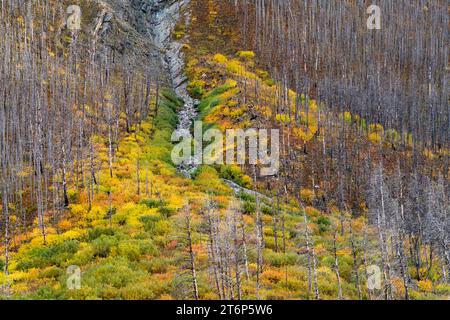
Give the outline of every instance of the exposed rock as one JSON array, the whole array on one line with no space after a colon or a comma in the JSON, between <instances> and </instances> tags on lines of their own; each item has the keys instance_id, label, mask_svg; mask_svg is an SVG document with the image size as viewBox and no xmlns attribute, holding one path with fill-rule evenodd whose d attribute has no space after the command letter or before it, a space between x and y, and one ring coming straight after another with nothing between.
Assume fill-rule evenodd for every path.
<instances>
[{"instance_id":1,"label":"exposed rock","mask_svg":"<svg viewBox=\"0 0 450 320\"><path fill-rule=\"evenodd\" d=\"M166 4L176 2L172 0L167 1L163 0L110 0L102 1L98 0L94 2L99 9L95 19L90 22L92 33L99 37L98 41L103 44L113 49L120 54L125 62L137 66L151 70L160 75L159 79L167 85L171 84L164 61L165 54L159 45L155 44L155 40L152 34L152 30L154 26L154 14L165 7Z\"/></svg>"}]
</instances>

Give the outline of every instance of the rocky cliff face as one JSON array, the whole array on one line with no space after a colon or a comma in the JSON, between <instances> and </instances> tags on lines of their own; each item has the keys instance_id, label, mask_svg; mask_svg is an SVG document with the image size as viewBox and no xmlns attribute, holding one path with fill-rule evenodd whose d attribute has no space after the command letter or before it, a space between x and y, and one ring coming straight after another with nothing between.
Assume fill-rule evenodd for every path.
<instances>
[{"instance_id":1,"label":"rocky cliff face","mask_svg":"<svg viewBox=\"0 0 450 320\"><path fill-rule=\"evenodd\" d=\"M118 52L126 62L154 70L160 74L160 80L171 86L170 71L166 54L169 47L171 33L178 20L180 7L187 1L173 0L108 0L106 1L95 1L95 13L86 22L86 29L90 30L93 36L98 36L102 43ZM177 70L181 70L180 65Z\"/></svg>"}]
</instances>

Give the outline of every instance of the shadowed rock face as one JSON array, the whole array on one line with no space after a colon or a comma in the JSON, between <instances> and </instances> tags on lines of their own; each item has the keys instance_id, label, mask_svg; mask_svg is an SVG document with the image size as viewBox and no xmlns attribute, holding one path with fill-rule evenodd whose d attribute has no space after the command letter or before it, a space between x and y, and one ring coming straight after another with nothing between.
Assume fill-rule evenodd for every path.
<instances>
[{"instance_id":1,"label":"shadowed rock face","mask_svg":"<svg viewBox=\"0 0 450 320\"><path fill-rule=\"evenodd\" d=\"M185 1L169 0L109 0L105 1L97 1L95 11L94 18L88 22L88 28L99 37L99 41L105 45L115 50L124 59L124 63L128 63L152 70L155 70L155 74L160 74L159 79L163 84L171 86L172 82L166 60L167 43L170 39L170 36L179 16L177 13L179 7L178 3L182 3ZM184 66L180 66L180 71Z\"/></svg>"}]
</instances>

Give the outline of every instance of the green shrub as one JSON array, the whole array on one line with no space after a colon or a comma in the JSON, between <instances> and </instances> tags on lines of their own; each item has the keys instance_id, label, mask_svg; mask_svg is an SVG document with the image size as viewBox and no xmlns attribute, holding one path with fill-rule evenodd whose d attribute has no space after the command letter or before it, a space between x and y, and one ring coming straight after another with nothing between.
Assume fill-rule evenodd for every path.
<instances>
[{"instance_id":1,"label":"green shrub","mask_svg":"<svg viewBox=\"0 0 450 320\"><path fill-rule=\"evenodd\" d=\"M70 261L71 266L72 265L79 265L79 266L87 264L93 260L94 258L94 250L92 246L90 245L86 245L77 252L75 254Z\"/></svg>"},{"instance_id":2,"label":"green shrub","mask_svg":"<svg viewBox=\"0 0 450 320\"><path fill-rule=\"evenodd\" d=\"M158 249L156 245L154 244L152 240L148 239L144 240L140 240L139 242L140 250L142 254L147 255L157 256L160 254Z\"/></svg>"},{"instance_id":3,"label":"green shrub","mask_svg":"<svg viewBox=\"0 0 450 320\"><path fill-rule=\"evenodd\" d=\"M165 103L162 102L159 107L158 109L158 113L154 120L154 123L155 127L159 130L169 130L171 131L177 124L177 117L176 113L172 110L172 108Z\"/></svg>"},{"instance_id":4,"label":"green shrub","mask_svg":"<svg viewBox=\"0 0 450 320\"><path fill-rule=\"evenodd\" d=\"M46 247L43 246L39 247L34 247L29 250L20 257L17 267L18 270L27 270L33 268L41 268L52 265L61 266L74 255L77 251L79 246L79 242L75 240L68 240L63 242L54 244L50 246Z\"/></svg>"},{"instance_id":5,"label":"green shrub","mask_svg":"<svg viewBox=\"0 0 450 320\"><path fill-rule=\"evenodd\" d=\"M436 293L440 295L446 295L446 296L450 295L450 285L448 284L443 283L438 285L437 285L435 289Z\"/></svg>"},{"instance_id":6,"label":"green shrub","mask_svg":"<svg viewBox=\"0 0 450 320\"><path fill-rule=\"evenodd\" d=\"M197 99L201 99L204 93L204 92L203 88L197 85L197 86L190 85L188 88L190 94L193 98Z\"/></svg>"},{"instance_id":7,"label":"green shrub","mask_svg":"<svg viewBox=\"0 0 450 320\"><path fill-rule=\"evenodd\" d=\"M224 165L220 167L220 177L224 179L230 180L234 182L243 187L249 188L252 185L244 178L245 176L241 170L240 167L231 165Z\"/></svg>"},{"instance_id":8,"label":"green shrub","mask_svg":"<svg viewBox=\"0 0 450 320\"><path fill-rule=\"evenodd\" d=\"M324 216L319 216L316 222L319 228L319 232L322 233L328 231L329 227L331 224L330 219Z\"/></svg>"},{"instance_id":9,"label":"green shrub","mask_svg":"<svg viewBox=\"0 0 450 320\"><path fill-rule=\"evenodd\" d=\"M163 206L165 207L160 207L159 210L160 214L165 218L167 219L168 218L174 214L175 212L174 210L168 207L167 207Z\"/></svg>"},{"instance_id":10,"label":"green shrub","mask_svg":"<svg viewBox=\"0 0 450 320\"><path fill-rule=\"evenodd\" d=\"M256 197L248 193L247 193L240 191L237 195L239 198L245 201L256 202Z\"/></svg>"},{"instance_id":11,"label":"green shrub","mask_svg":"<svg viewBox=\"0 0 450 320\"><path fill-rule=\"evenodd\" d=\"M112 248L116 246L117 246L118 240L113 236L101 235L99 238L95 239L92 243L92 245L94 256L99 257L107 257L110 253Z\"/></svg>"},{"instance_id":12,"label":"green shrub","mask_svg":"<svg viewBox=\"0 0 450 320\"><path fill-rule=\"evenodd\" d=\"M125 226L127 223L129 215L127 212L120 212L119 214L115 214L112 219L113 222L118 224L120 226Z\"/></svg>"},{"instance_id":13,"label":"green shrub","mask_svg":"<svg viewBox=\"0 0 450 320\"><path fill-rule=\"evenodd\" d=\"M293 265L297 264L298 260L298 255L294 252L288 252L285 254L281 252L275 252L271 250L265 250L264 253L264 258L270 266L279 267L287 265Z\"/></svg>"},{"instance_id":14,"label":"green shrub","mask_svg":"<svg viewBox=\"0 0 450 320\"><path fill-rule=\"evenodd\" d=\"M243 214L252 214L256 212L256 204L254 202L246 201L244 201L242 206Z\"/></svg>"},{"instance_id":15,"label":"green shrub","mask_svg":"<svg viewBox=\"0 0 450 320\"><path fill-rule=\"evenodd\" d=\"M147 268L150 273L166 273L168 268L167 262L165 260L158 258L154 258L152 259L151 259Z\"/></svg>"},{"instance_id":16,"label":"green shrub","mask_svg":"<svg viewBox=\"0 0 450 320\"><path fill-rule=\"evenodd\" d=\"M239 167L233 166L221 166L220 169L220 176L221 178L233 181L239 184L238 182L242 176L243 175L241 169L240 171Z\"/></svg>"},{"instance_id":17,"label":"green shrub","mask_svg":"<svg viewBox=\"0 0 450 320\"><path fill-rule=\"evenodd\" d=\"M63 270L55 266L50 266L43 270L42 271L39 275L39 278L53 278L55 279L62 275L64 273Z\"/></svg>"},{"instance_id":18,"label":"green shrub","mask_svg":"<svg viewBox=\"0 0 450 320\"><path fill-rule=\"evenodd\" d=\"M177 95L173 90L169 89L163 89L162 92L163 101L167 103L168 102L172 103L175 107L173 110L173 111L177 111L177 108L181 107L184 105L184 101L179 97Z\"/></svg>"},{"instance_id":19,"label":"green shrub","mask_svg":"<svg viewBox=\"0 0 450 320\"><path fill-rule=\"evenodd\" d=\"M153 290L152 286L149 283L145 282L144 283L140 282L141 283L132 283L127 286L124 288L120 289L120 298L126 300L153 300L157 298L156 294Z\"/></svg>"},{"instance_id":20,"label":"green shrub","mask_svg":"<svg viewBox=\"0 0 450 320\"><path fill-rule=\"evenodd\" d=\"M119 244L117 250L118 254L125 257L130 261L134 261L138 260L141 255L141 249L139 245L139 244L128 241L120 243Z\"/></svg>"},{"instance_id":21,"label":"green shrub","mask_svg":"<svg viewBox=\"0 0 450 320\"><path fill-rule=\"evenodd\" d=\"M90 229L88 232L88 238L89 242L90 242L98 238L102 235L113 236L114 234L114 230L110 228L97 227L93 229Z\"/></svg>"},{"instance_id":22,"label":"green shrub","mask_svg":"<svg viewBox=\"0 0 450 320\"><path fill-rule=\"evenodd\" d=\"M170 222L166 220L162 220L155 223L155 234L158 235L162 236L166 235L172 231L172 226Z\"/></svg>"},{"instance_id":23,"label":"green shrub","mask_svg":"<svg viewBox=\"0 0 450 320\"><path fill-rule=\"evenodd\" d=\"M143 204L147 206L149 208L158 208L162 206L166 205L166 202L162 200L158 199L144 199L140 201L139 204Z\"/></svg>"},{"instance_id":24,"label":"green shrub","mask_svg":"<svg viewBox=\"0 0 450 320\"><path fill-rule=\"evenodd\" d=\"M271 250L265 250L264 259L270 265L276 267L281 267L283 264L283 255L279 253L277 253Z\"/></svg>"},{"instance_id":25,"label":"green shrub","mask_svg":"<svg viewBox=\"0 0 450 320\"><path fill-rule=\"evenodd\" d=\"M122 288L131 283L137 283L144 279L147 275L146 271L138 270L133 270L129 265L128 260L119 257L90 269L83 273L83 284L92 288L104 289L99 291L102 298L117 298L117 296L111 297L108 291L110 292L111 287L116 288ZM118 291L114 294L118 295Z\"/></svg>"},{"instance_id":26,"label":"green shrub","mask_svg":"<svg viewBox=\"0 0 450 320\"><path fill-rule=\"evenodd\" d=\"M146 215L139 217L139 219L144 225L144 230L147 232L154 233L155 229L156 222L157 222L162 219L161 218L160 216L150 215Z\"/></svg>"},{"instance_id":27,"label":"green shrub","mask_svg":"<svg viewBox=\"0 0 450 320\"><path fill-rule=\"evenodd\" d=\"M295 265L297 264L299 259L298 258L298 254L295 252L287 252L284 258L284 264L287 265Z\"/></svg>"},{"instance_id":28,"label":"green shrub","mask_svg":"<svg viewBox=\"0 0 450 320\"><path fill-rule=\"evenodd\" d=\"M261 210L263 214L268 215L273 215L274 213L274 209L272 207L265 205L263 205Z\"/></svg>"},{"instance_id":29,"label":"green shrub","mask_svg":"<svg viewBox=\"0 0 450 320\"><path fill-rule=\"evenodd\" d=\"M21 297L22 299L37 300L52 300L59 299L63 294L62 290L55 289L52 285L48 284L39 288L34 292L30 294L25 297Z\"/></svg>"}]
</instances>

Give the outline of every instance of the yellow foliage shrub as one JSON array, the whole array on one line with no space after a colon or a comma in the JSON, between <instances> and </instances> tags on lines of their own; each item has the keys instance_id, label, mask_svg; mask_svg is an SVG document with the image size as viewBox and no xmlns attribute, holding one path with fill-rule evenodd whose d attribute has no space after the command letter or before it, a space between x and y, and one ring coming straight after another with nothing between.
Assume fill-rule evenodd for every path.
<instances>
[{"instance_id":1,"label":"yellow foliage shrub","mask_svg":"<svg viewBox=\"0 0 450 320\"><path fill-rule=\"evenodd\" d=\"M369 131L373 133L377 133L382 134L384 131L384 129L382 125L380 124L370 124L369 127Z\"/></svg>"},{"instance_id":2,"label":"yellow foliage shrub","mask_svg":"<svg viewBox=\"0 0 450 320\"><path fill-rule=\"evenodd\" d=\"M255 58L255 53L252 51L239 51L237 54L239 58L245 59L246 60L250 60Z\"/></svg>"},{"instance_id":3,"label":"yellow foliage shrub","mask_svg":"<svg viewBox=\"0 0 450 320\"><path fill-rule=\"evenodd\" d=\"M373 143L377 144L381 143L381 136L377 133L370 133L368 136L369 141L371 141Z\"/></svg>"},{"instance_id":4,"label":"yellow foliage shrub","mask_svg":"<svg viewBox=\"0 0 450 320\"><path fill-rule=\"evenodd\" d=\"M214 54L214 60L219 63L223 64L227 63L228 60L224 55L220 54L216 54L215 56Z\"/></svg>"},{"instance_id":5,"label":"yellow foliage shrub","mask_svg":"<svg viewBox=\"0 0 450 320\"><path fill-rule=\"evenodd\" d=\"M276 120L282 123L285 123L286 124L291 122L291 120L287 114L277 114L276 116Z\"/></svg>"},{"instance_id":6,"label":"yellow foliage shrub","mask_svg":"<svg viewBox=\"0 0 450 320\"><path fill-rule=\"evenodd\" d=\"M346 111L345 113L344 111L344 121L348 123L351 123L352 121L352 116L350 112Z\"/></svg>"},{"instance_id":7,"label":"yellow foliage shrub","mask_svg":"<svg viewBox=\"0 0 450 320\"><path fill-rule=\"evenodd\" d=\"M74 228L74 229L68 231L60 235L60 239L58 240L62 241L69 240L78 239L86 235L87 234L87 230L85 229Z\"/></svg>"},{"instance_id":8,"label":"yellow foliage shrub","mask_svg":"<svg viewBox=\"0 0 450 320\"><path fill-rule=\"evenodd\" d=\"M87 220L90 221L99 220L103 219L107 211L107 209L103 207L98 205L94 205L91 209L86 216Z\"/></svg>"},{"instance_id":9,"label":"yellow foliage shrub","mask_svg":"<svg viewBox=\"0 0 450 320\"><path fill-rule=\"evenodd\" d=\"M87 213L87 211L83 204L71 204L69 207L71 211L71 213L75 216L80 217L84 217Z\"/></svg>"},{"instance_id":10,"label":"yellow foliage shrub","mask_svg":"<svg viewBox=\"0 0 450 320\"><path fill-rule=\"evenodd\" d=\"M244 71L244 69L238 60L230 60L232 61L228 61L228 64L227 62L226 67L227 71L228 71L235 74L242 74Z\"/></svg>"},{"instance_id":11,"label":"yellow foliage shrub","mask_svg":"<svg viewBox=\"0 0 450 320\"><path fill-rule=\"evenodd\" d=\"M432 292L433 290L433 285L431 281L429 280L421 280L419 281L418 282L418 287L419 287L421 291L428 292Z\"/></svg>"},{"instance_id":12,"label":"yellow foliage shrub","mask_svg":"<svg viewBox=\"0 0 450 320\"><path fill-rule=\"evenodd\" d=\"M312 205L315 195L313 190L309 189L301 189L300 194L301 199L307 204L310 205Z\"/></svg>"},{"instance_id":13,"label":"yellow foliage shrub","mask_svg":"<svg viewBox=\"0 0 450 320\"><path fill-rule=\"evenodd\" d=\"M352 252L351 248L344 248L337 250L337 252L336 252L338 256L351 256Z\"/></svg>"}]
</instances>

